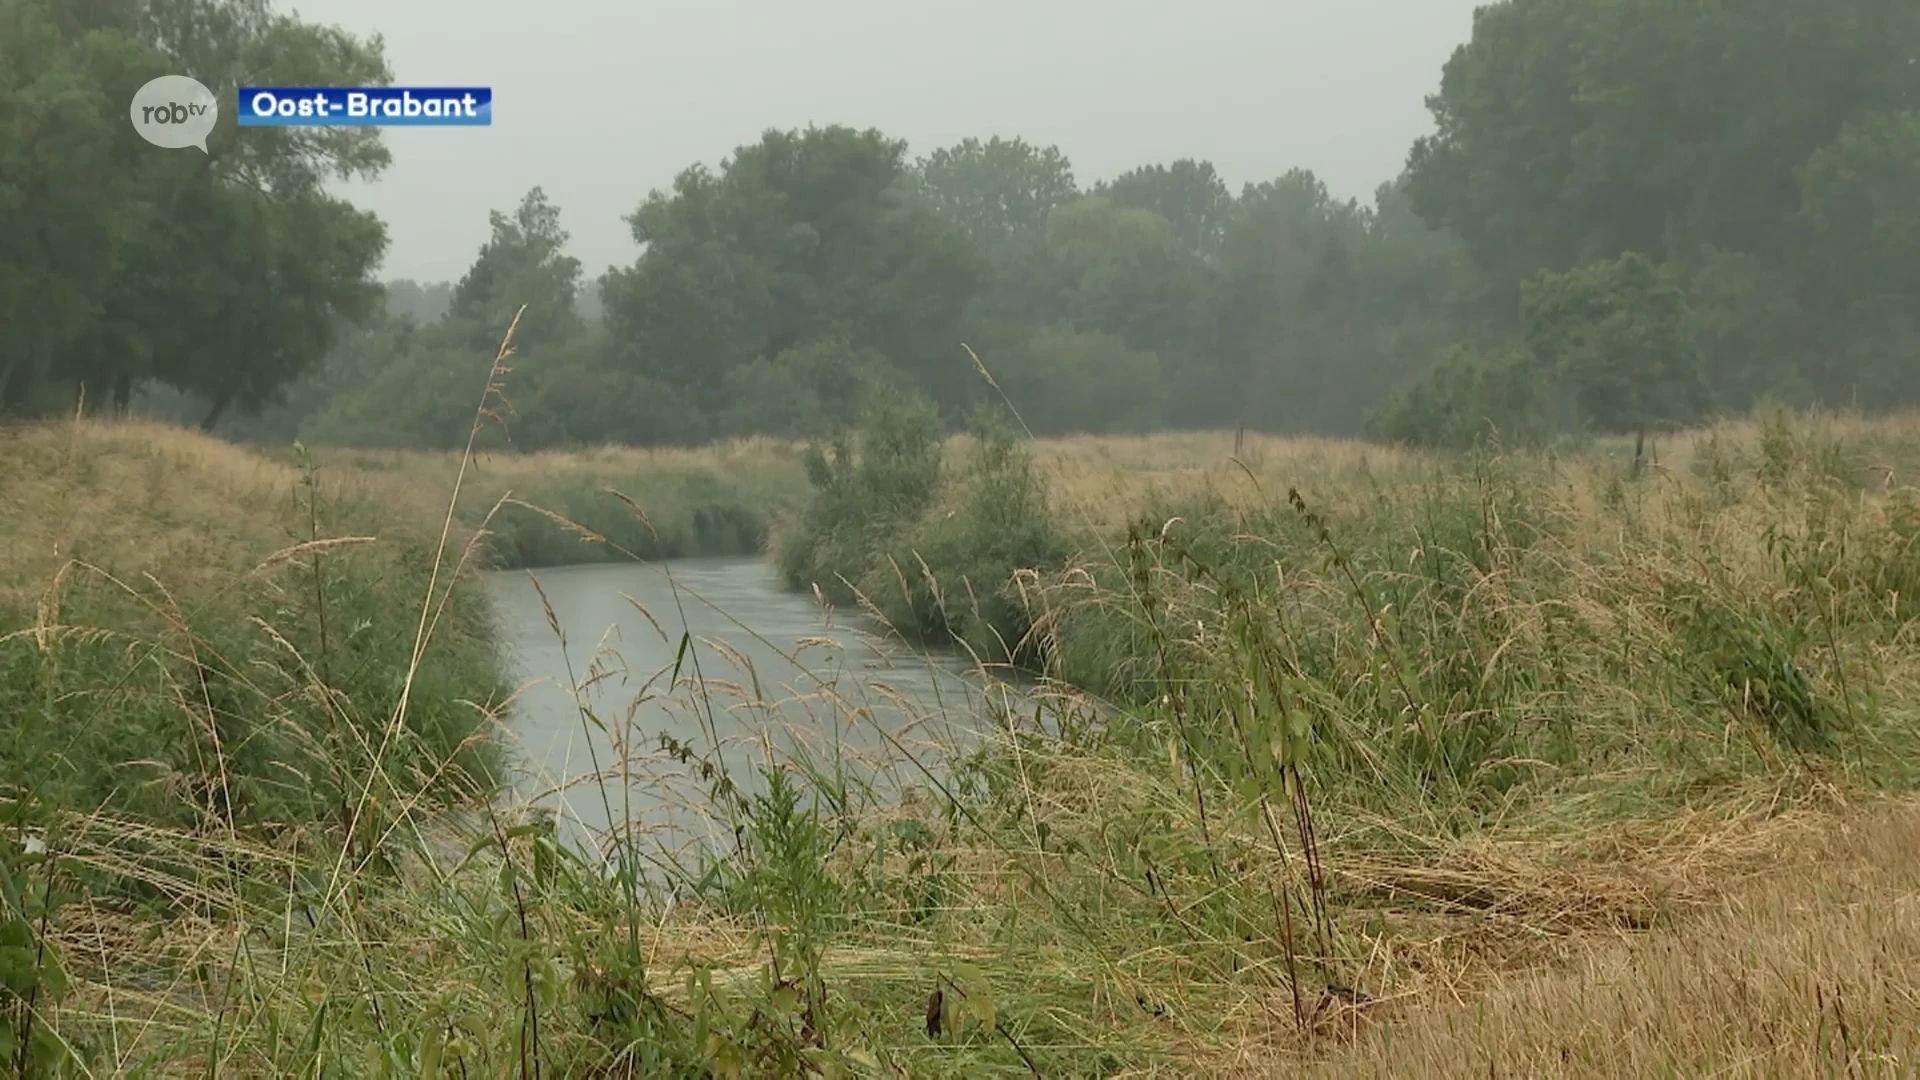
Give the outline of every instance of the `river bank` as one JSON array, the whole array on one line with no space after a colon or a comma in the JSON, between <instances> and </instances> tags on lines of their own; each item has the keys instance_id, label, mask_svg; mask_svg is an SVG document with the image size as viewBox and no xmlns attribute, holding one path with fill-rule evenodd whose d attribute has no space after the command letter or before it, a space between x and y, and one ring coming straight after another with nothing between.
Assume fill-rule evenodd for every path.
<instances>
[{"instance_id":1,"label":"river bank","mask_svg":"<svg viewBox=\"0 0 1920 1080\"><path fill-rule=\"evenodd\" d=\"M440 543L448 499L399 458L370 469L318 450L317 502L300 469L174 429L90 422L9 431L0 470L8 543L3 671L11 755L0 866L28 892L6 923L44 956L0 1005L42 1055L71 1051L111 1074L142 1060L245 1073L482 1071L771 1072L840 1067L858 1075L1106 1074L1162 1068L1251 1075L1313 1062L1381 1067L1387 1031L1416 1032L1429 1062L1592 1076L1625 1061L1696 1072L1746 1059L1801 1072L1855 1053L1912 1053L1897 1034L1920 1029L1911 982L1816 952L1738 1027L1709 1036L1682 1007L1625 1008L1597 1039L1613 1056L1563 1056L1551 1033L1442 1035L1431 1023L1455 993L1546 995L1563 1006L1582 984L1551 976L1624 927L1661 952L1665 986L1717 970L1685 948L1728 885L1791 864L1865 820L1877 795L1913 789L1920 742L1920 649L1914 649L1920 422L1797 417L1670 438L1646 476L1603 454L1431 458L1354 444L1258 441L1234 464L1224 435L1028 444L1032 468L972 440L942 447L938 484L886 514L858 513L863 472L860 446L839 489L777 450L800 475L785 536L801 538L806 586L849 586L838 608L986 644L1021 625L1050 672L1123 705L1097 725L1063 688L899 799L776 754L754 789L711 781L697 792L732 847L677 863L628 846L610 878L580 863L540 814L475 798L510 712L494 646L518 634L592 651L635 585L589 578L550 627L537 595L489 609L472 538L475 487ZM579 660L601 723L646 694L645 668L683 666L676 625L664 618L632 676ZM1833 987L1870 1043L1836 1050L1793 993ZM1853 941L1850 906L1815 892L1800 919L1811 940ZM698 715L778 696L706 675L686 701ZM533 506L563 465L495 464L496 478ZM1059 560L994 591L987 583L1023 550L1008 537L1051 545ZM876 730L852 693L824 695L818 731ZM1038 500L1049 535L1005 527ZM299 934L281 916L319 912Z\"/></svg>"}]
</instances>

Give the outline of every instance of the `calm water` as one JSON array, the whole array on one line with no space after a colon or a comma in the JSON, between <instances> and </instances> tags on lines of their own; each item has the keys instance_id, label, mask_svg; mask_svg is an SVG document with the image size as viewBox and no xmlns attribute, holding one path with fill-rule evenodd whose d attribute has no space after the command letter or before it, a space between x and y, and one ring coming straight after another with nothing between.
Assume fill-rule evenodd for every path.
<instances>
[{"instance_id":1,"label":"calm water","mask_svg":"<svg viewBox=\"0 0 1920 1080\"><path fill-rule=\"evenodd\" d=\"M610 822L630 821L670 848L730 833L713 812L708 784L661 746L662 734L688 747L748 791L765 791L760 769L771 761L798 763L889 794L927 781L905 758L905 750L936 772L947 748L964 744L988 693L957 657L883 648L851 613L829 614L809 595L786 592L769 562L756 558L712 558L648 565L611 564L495 574L490 584L503 621L507 660L522 690L509 721L522 752L521 790L557 810L575 841L605 833ZM541 589L552 606L553 625L540 598ZM603 785L591 781L596 772L612 774Z\"/></svg>"}]
</instances>

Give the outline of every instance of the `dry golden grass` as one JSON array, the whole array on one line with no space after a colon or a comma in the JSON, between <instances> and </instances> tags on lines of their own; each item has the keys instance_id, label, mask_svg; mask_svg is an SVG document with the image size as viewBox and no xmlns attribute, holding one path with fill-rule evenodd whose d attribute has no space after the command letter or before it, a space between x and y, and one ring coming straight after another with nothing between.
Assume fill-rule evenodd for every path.
<instances>
[{"instance_id":1,"label":"dry golden grass","mask_svg":"<svg viewBox=\"0 0 1920 1080\"><path fill-rule=\"evenodd\" d=\"M509 488L522 494L569 480L594 484L665 473L705 472L716 475L777 478L801 488L805 482L800 466L800 443L757 436L697 448L606 446L564 451L476 453L467 481L467 497L490 501ZM461 464L459 452L326 448L324 457L335 467L392 477L397 484L405 484L421 497L444 501Z\"/></svg>"},{"instance_id":2,"label":"dry golden grass","mask_svg":"<svg viewBox=\"0 0 1920 1080\"><path fill-rule=\"evenodd\" d=\"M1289 485L1308 482L1330 489L1361 490L1373 482L1388 484L1432 463L1429 455L1350 440L1246 434L1237 462L1233 432L1187 432L1132 436L1074 436L1036 440L1032 448L1062 515L1075 526L1123 527L1129 515L1154 498L1212 490L1237 503L1284 492ZM475 460L465 501L490 501L509 488L522 496L560 484L620 485L651 476L700 474L750 480L753 489L804 494L806 482L801 466L804 442L758 437L694 448L606 446L580 450L481 454ZM460 465L456 452L326 448L323 459L333 466L388 477L421 499L442 498ZM962 434L947 440L948 461L962 461L973 440Z\"/></svg>"},{"instance_id":3,"label":"dry golden grass","mask_svg":"<svg viewBox=\"0 0 1920 1080\"><path fill-rule=\"evenodd\" d=\"M1036 460L1048 477L1051 494L1068 520L1078 524L1084 520L1101 527L1124 527L1127 517L1157 497L1183 497L1210 490L1236 505L1285 495L1288 486L1309 484L1328 491L1363 490L1372 482L1391 483L1430 462L1432 458L1415 452L1354 441L1312 437L1279 438L1248 433L1235 460L1235 436L1230 432L1188 432L1129 437L1078 436L1040 441L1035 446Z\"/></svg>"},{"instance_id":4,"label":"dry golden grass","mask_svg":"<svg viewBox=\"0 0 1920 1080\"><path fill-rule=\"evenodd\" d=\"M1321 509L1339 512L1385 491L1407 488L1439 466L1435 455L1352 440L1302 436L1284 438L1248 433L1238 448L1232 431L1202 431L1130 436L1072 436L1036 440L1031 446L1061 520L1069 527L1117 530L1156 501L1212 493L1239 507L1273 503L1297 486ZM799 441L758 437L695 448L600 447L571 451L482 453L475 461L461 502L468 517L477 516L505 492L538 502L541 495L567 488L598 490L616 487L648 506L650 493L671 503L685 500L660 485L688 477L723 478L775 517L797 506L806 491ZM1908 416L1874 420L1824 414L1795 421L1810 440L1875 448L1879 457L1862 468L1857 479L1864 490L1895 491L1917 483L1913 471L1920 466L1920 420ZM1651 523L1686 514L1686 495L1698 492L1697 461L1709 441L1750 454L1762 439L1759 421L1731 421L1714 427L1657 437L1650 446L1660 486L1640 498ZM459 468L459 453L328 448L319 455L326 467L373 477L396 496L439 505ZM1566 509L1584 520L1600 520L1602 493L1631 447L1618 439L1596 454L1562 460ZM961 462L972 441L964 434L948 440L948 461ZM1751 506L1752 514L1765 516L1773 507Z\"/></svg>"},{"instance_id":5,"label":"dry golden grass","mask_svg":"<svg viewBox=\"0 0 1920 1080\"><path fill-rule=\"evenodd\" d=\"M1435 469L1441 459L1429 453L1354 440L1307 436L1279 437L1247 433L1238 447L1231 431L1199 431L1130 436L1073 436L1035 440L1032 447L1059 512L1070 523L1118 528L1154 498L1211 492L1237 506L1272 502L1296 485L1314 496L1319 504L1336 508L1369 497L1373 491L1403 488ZM1920 414L1868 419L1850 415L1823 414L1796 418L1796 431L1815 444L1871 448L1874 457L1849 477L1864 490L1888 493L1920 484ZM1760 420L1738 420L1657 437L1649 442L1650 467L1664 484L1646 500L1655 513L1677 511L1682 505L1674 497L1693 487L1702 454L1712 446L1751 454L1763 439ZM1630 439L1604 442L1595 453L1560 460L1566 479L1564 495L1595 520L1602 490L1631 454ZM747 457L732 448L708 458L709 451L690 451L690 460L745 463ZM949 440L949 456L956 459L971 443L965 435ZM775 442L775 454L792 451Z\"/></svg>"},{"instance_id":6,"label":"dry golden grass","mask_svg":"<svg viewBox=\"0 0 1920 1080\"><path fill-rule=\"evenodd\" d=\"M285 550L310 539L297 467L199 432L154 422L73 419L0 428L0 608L32 607L71 559L93 564L128 582L150 574L182 598L237 579ZM436 531L451 482L351 467L322 469L318 475L322 501L371 498L380 533L427 537Z\"/></svg>"},{"instance_id":7,"label":"dry golden grass","mask_svg":"<svg viewBox=\"0 0 1920 1080\"><path fill-rule=\"evenodd\" d=\"M1744 871L1715 882L1696 865L1682 872L1700 880L1691 911L1652 933L1593 932L1560 943L1556 962L1506 975L1451 1003L1428 995L1359 1021L1359 1038L1315 1062L1326 1075L1491 1076L1805 1076L1824 1075L1911 1076L1920 1070L1920 802L1797 814L1763 828L1745 824L1723 836L1741 855ZM1725 865L1714 832L1696 852ZM1243 1059L1249 1073L1267 1071Z\"/></svg>"},{"instance_id":8,"label":"dry golden grass","mask_svg":"<svg viewBox=\"0 0 1920 1080\"><path fill-rule=\"evenodd\" d=\"M299 477L294 469L218 440L163 424L68 421L0 428L0 580L0 606L31 605L50 584L57 569L71 559L87 560L130 579L149 572L184 590L243 573L272 552L295 542L279 525L292 517L291 489Z\"/></svg>"},{"instance_id":9,"label":"dry golden grass","mask_svg":"<svg viewBox=\"0 0 1920 1080\"><path fill-rule=\"evenodd\" d=\"M133 577L152 571L176 589L229 578L299 539L295 489L301 474L279 455L269 456L187 429L154 422L86 419L0 428L0 603L32 603L66 559L81 558ZM1232 462L1233 434L1204 432L1128 437L1075 437L1040 441L1034 448L1072 522L1115 526L1152 496L1213 488L1230 498L1252 495L1249 470L1269 492L1310 476L1323 487L1372 473L1383 479L1422 460L1418 455L1354 442L1247 436L1241 466ZM461 504L481 513L508 490L528 499L558 483L617 486L632 478L691 472L759 478L758 488L803 490L799 443L759 437L699 448L602 447L579 451L480 455L473 466ZM395 523L422 526L441 511L461 462L457 453L316 448L323 491L358 491L418 511L394 515ZM962 452L969 440L957 436L951 449Z\"/></svg>"},{"instance_id":10,"label":"dry golden grass","mask_svg":"<svg viewBox=\"0 0 1920 1080\"><path fill-rule=\"evenodd\" d=\"M1100 508L1137 506L1149 494L1212 485L1229 498L1255 496L1255 481L1268 495L1304 481L1325 490L1376 483L1385 488L1431 467L1437 458L1426 453L1354 440L1311 436L1276 437L1247 432L1235 461L1235 434L1230 431L1194 431L1130 436L1078 435L1034 440L1033 449L1066 505ZM564 451L479 453L475 466L481 476L521 488L565 474L588 476L644 475L654 471L698 470L727 475L770 474L803 482L798 463L804 442L755 436L693 448L608 446ZM1820 415L1798 419L1795 426L1817 440L1881 447L1887 460L1867 464L1860 478L1894 486L1917 481L1895 466L1920 461L1920 416L1868 419L1847 415ZM341 467L419 477L443 494L460 465L458 452L328 448L325 460ZM1704 439L1716 436L1727 445L1753 446L1761 434L1758 421L1741 420L1657 437L1649 444L1653 462L1676 476L1692 470ZM1601 447L1601 459L1630 455L1630 440L1616 440ZM949 455L957 458L972 442L962 434L948 440Z\"/></svg>"},{"instance_id":11,"label":"dry golden grass","mask_svg":"<svg viewBox=\"0 0 1920 1080\"><path fill-rule=\"evenodd\" d=\"M642 447L611 444L575 450L552 450L529 453L476 451L476 464L509 480L535 478L559 468L587 468L610 472L643 472L649 469L701 466L737 472L772 467L793 457L795 449L803 444L788 440L758 436L697 447ZM444 464L449 476L458 468L459 454L451 452L339 448L329 451L331 458L345 465L376 471L413 467L415 462L430 460Z\"/></svg>"}]
</instances>

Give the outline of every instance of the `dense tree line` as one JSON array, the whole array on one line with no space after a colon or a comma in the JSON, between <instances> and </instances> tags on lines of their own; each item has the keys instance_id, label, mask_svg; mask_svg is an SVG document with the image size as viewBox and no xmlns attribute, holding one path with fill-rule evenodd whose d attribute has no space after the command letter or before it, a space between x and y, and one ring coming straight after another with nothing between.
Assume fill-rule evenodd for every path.
<instances>
[{"instance_id":1,"label":"dense tree line","mask_svg":"<svg viewBox=\"0 0 1920 1080\"><path fill-rule=\"evenodd\" d=\"M1458 237L1469 255L1469 303L1497 332L1482 348L1451 350L1431 379L1402 394L1377 425L1388 433L1431 438L1458 426L1557 399L1560 419L1618 431L1689 420L1708 410L1745 410L1764 400L1882 408L1920 400L1920 25L1920 6L1880 0L1764 0L1733 6L1698 0L1519 0L1480 9L1471 42L1456 51L1430 104L1438 129L1411 150L1405 186L1421 219Z\"/></svg>"},{"instance_id":2,"label":"dense tree line","mask_svg":"<svg viewBox=\"0 0 1920 1080\"><path fill-rule=\"evenodd\" d=\"M692 165L628 217L639 258L590 282L566 248L560 213L539 188L492 220L492 235L459 283L389 282L380 306L371 276L385 242L378 222L320 192L323 173L372 175L386 159L374 132L347 130L216 132L212 160L129 145L121 102L150 74L176 69L228 88L243 65L277 64L290 80L380 82L387 74L373 45L273 15L257 0L0 0L0 123L25 136L0 139L0 293L20 334L0 365L0 392L15 412L71 406L72 391L156 410L226 419L221 428L246 437L436 446L463 440L485 360L514 309L527 304L509 389L516 445L685 442L749 433L821 436L849 423L875 389L922 396L949 425L1004 397L1036 433L1230 426L1460 444L1493 427L1510 437L1650 429L1771 401L1884 407L1920 401L1920 6L1881 0L1764 0L1732 10L1705 0L1508 0L1483 7L1429 102L1436 130L1412 146L1406 170L1365 203L1337 198L1306 169L1232 190L1208 161L1154 162L1087 185L1062 149L997 135L912 156L902 140L840 126L768 132L715 166ZM71 126L52 158L21 153L38 129ZM168 50L187 18L216 20L188 54Z\"/></svg>"}]
</instances>

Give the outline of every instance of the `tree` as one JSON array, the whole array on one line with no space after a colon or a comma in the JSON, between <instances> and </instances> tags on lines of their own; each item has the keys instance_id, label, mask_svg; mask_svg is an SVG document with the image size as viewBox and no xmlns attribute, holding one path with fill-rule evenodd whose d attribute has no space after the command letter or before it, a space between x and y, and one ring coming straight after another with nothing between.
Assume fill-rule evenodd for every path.
<instances>
[{"instance_id":1,"label":"tree","mask_svg":"<svg viewBox=\"0 0 1920 1080\"><path fill-rule=\"evenodd\" d=\"M39 284L9 294L45 313L45 327L0 370L0 395L16 406L33 399L44 409L80 387L88 401L126 406L137 383L153 377L209 400L208 425L230 407L257 408L321 360L341 323L370 315L379 296L370 276L385 249L384 229L376 219L323 192L326 179L375 176L388 160L376 130L361 128L254 129L239 139L232 107L223 108L206 155L158 150L126 135L125 103L145 80L167 72L187 74L216 89L229 103L239 82L380 84L391 80L378 43L276 14L261 0L101 0L83 5L37 0L2 0L0 48L21 51L20 63L0 64L0 116L9 128L6 146L33 146L34 160L6 161L0 190L0 279L19 277Z\"/></svg>"},{"instance_id":2,"label":"tree","mask_svg":"<svg viewBox=\"0 0 1920 1080\"><path fill-rule=\"evenodd\" d=\"M943 403L959 401L974 377L959 349L964 319L985 269L962 229L905 198L905 144L874 131L831 127L766 133L758 143L739 148L716 172L698 166L679 175L671 192L655 192L628 220L644 250L634 265L602 279L607 320L621 346L620 363L685 390L712 416L724 409L726 378L739 367L826 340L875 353Z\"/></svg>"},{"instance_id":3,"label":"tree","mask_svg":"<svg viewBox=\"0 0 1920 1080\"><path fill-rule=\"evenodd\" d=\"M1124 340L1111 334L1051 328L1034 334L1012 348L984 358L1007 397L1032 433L1043 436L1073 433L1142 433L1158 425L1163 392L1161 365L1155 353L1132 348Z\"/></svg>"},{"instance_id":4,"label":"tree","mask_svg":"<svg viewBox=\"0 0 1920 1080\"><path fill-rule=\"evenodd\" d=\"M202 427L212 429L230 406L251 412L281 400L284 389L321 364L342 324L360 322L377 312L382 294L373 274L387 246L383 223L340 199L316 195L274 198L240 186L205 185L186 204L197 208L177 221L168 250L194 252L208 267L196 278L166 278L166 263L145 263L146 279L127 284L134 297L157 294L170 298L182 317L169 334L148 324L147 336L164 344L154 354L153 377L210 402Z\"/></svg>"},{"instance_id":5,"label":"tree","mask_svg":"<svg viewBox=\"0 0 1920 1080\"><path fill-rule=\"evenodd\" d=\"M516 368L512 398L515 407L510 429L513 443L523 450L614 443L676 444L697 443L715 434L707 420L678 389L607 363L608 347L604 326L591 326L581 334L543 351L535 362Z\"/></svg>"},{"instance_id":6,"label":"tree","mask_svg":"<svg viewBox=\"0 0 1920 1080\"><path fill-rule=\"evenodd\" d=\"M386 281L384 288L386 295L384 310L388 316L406 318L421 326L431 325L445 317L451 307L453 285L446 282L418 282L408 279Z\"/></svg>"},{"instance_id":7,"label":"tree","mask_svg":"<svg viewBox=\"0 0 1920 1080\"><path fill-rule=\"evenodd\" d=\"M1443 68L1440 91L1426 102L1437 126L1434 134L1417 139L1410 153L1406 173L1408 194L1421 217L1434 227L1452 229L1465 239L1480 271L1509 284L1540 268L1566 269L1593 243L1589 231L1609 224L1585 207L1559 209L1574 168L1572 143L1582 126L1574 74L1578 43L1572 11L1581 0L1511 0L1476 9L1470 42L1457 48Z\"/></svg>"},{"instance_id":8,"label":"tree","mask_svg":"<svg viewBox=\"0 0 1920 1080\"><path fill-rule=\"evenodd\" d=\"M463 446L471 430L480 385L492 357L448 341L446 335L415 330L383 358L384 363L354 390L340 394L300 426L300 439L314 443L417 449L451 449ZM488 424L484 437L490 447L502 438L498 428ZM513 396L522 394L516 385Z\"/></svg>"},{"instance_id":9,"label":"tree","mask_svg":"<svg viewBox=\"0 0 1920 1080\"><path fill-rule=\"evenodd\" d=\"M447 315L463 327L462 337L483 348L489 341L497 342L518 310L526 307L515 335L516 349L531 352L574 336L583 325L576 307L582 274L580 261L563 253L570 236L560 225L559 212L540 187L531 188L511 216L495 211L490 213L491 236L467 274L454 286Z\"/></svg>"},{"instance_id":10,"label":"tree","mask_svg":"<svg viewBox=\"0 0 1920 1080\"><path fill-rule=\"evenodd\" d=\"M772 358L760 358L729 373L725 389L728 404L720 419L723 432L730 435L771 434L789 437L826 437L857 422L869 396L878 389L905 390L883 356L871 349L859 348L844 340L823 339L788 350Z\"/></svg>"},{"instance_id":11,"label":"tree","mask_svg":"<svg viewBox=\"0 0 1920 1080\"><path fill-rule=\"evenodd\" d=\"M1093 194L1103 196L1119 207L1151 211L1168 220L1175 233L1190 250L1207 257L1217 252L1233 208L1233 197L1211 162L1183 159L1168 165L1143 166L1129 171L1111 181L1096 184Z\"/></svg>"},{"instance_id":12,"label":"tree","mask_svg":"<svg viewBox=\"0 0 1920 1080\"><path fill-rule=\"evenodd\" d=\"M1434 357L1459 344L1477 351L1498 351L1512 342L1476 303L1475 278L1458 237L1448 230L1430 228L1414 211L1402 179L1377 188L1373 205L1364 216L1364 234L1352 256L1354 306L1365 332L1360 336L1377 365L1341 387L1379 400L1394 382L1429 367ZM1345 406L1336 406L1328 415L1351 417Z\"/></svg>"},{"instance_id":13,"label":"tree","mask_svg":"<svg viewBox=\"0 0 1920 1080\"><path fill-rule=\"evenodd\" d=\"M1400 388L1366 419L1366 432L1371 438L1417 446L1465 449L1484 439L1496 439L1510 446L1536 440L1545 432L1538 369L1533 359L1522 348L1486 355L1469 346L1459 344L1445 351L1425 378Z\"/></svg>"},{"instance_id":14,"label":"tree","mask_svg":"<svg viewBox=\"0 0 1920 1080\"><path fill-rule=\"evenodd\" d=\"M1043 235L1050 213L1080 196L1069 159L1057 146L1036 147L1022 139L994 136L985 142L971 136L952 147L938 149L917 163L912 174L914 197L943 218L960 226L970 238L989 246L1020 238L1037 239Z\"/></svg>"},{"instance_id":15,"label":"tree","mask_svg":"<svg viewBox=\"0 0 1920 1080\"><path fill-rule=\"evenodd\" d=\"M231 440L284 446L301 438L311 442L315 424L326 425L325 417L349 400L363 395L386 370L402 363L431 340L412 317L379 312L359 322L343 320L322 363L282 389L279 403L266 406L254 414L230 413L220 421L220 435ZM155 381L136 391L132 405L140 415L178 424L198 423L207 413L208 401ZM379 429L373 426L368 432L377 436Z\"/></svg>"},{"instance_id":16,"label":"tree","mask_svg":"<svg viewBox=\"0 0 1920 1080\"><path fill-rule=\"evenodd\" d=\"M0 0L0 322L8 327L8 341L0 358L0 412L36 412L62 404L51 399L59 359L101 314L101 301L117 265L121 235L138 217L137 190L126 168L131 141L124 136L125 114L110 91L152 63L152 57L134 41L118 35L66 36L50 0Z\"/></svg>"},{"instance_id":17,"label":"tree","mask_svg":"<svg viewBox=\"0 0 1920 1080\"><path fill-rule=\"evenodd\" d=\"M1883 235L1863 223L1900 192L1903 146L1898 117L1920 102L1920 6L1875 0L1761 0L1736 6L1705 0L1503 0L1477 12L1472 40L1455 52L1429 105L1438 129L1413 147L1408 166L1408 193L1426 221L1458 232L1480 272L1476 305L1516 332L1521 323L1519 284L1539 270L1561 272L1635 251L1668 266L1699 302L1694 317L1718 397L1736 408L1768 396L1799 398L1809 389L1829 402L1896 392L1906 365L1901 326L1911 302L1861 294L1853 272L1872 260L1901 262L1896 212Z\"/></svg>"},{"instance_id":18,"label":"tree","mask_svg":"<svg viewBox=\"0 0 1920 1080\"><path fill-rule=\"evenodd\" d=\"M1368 243L1369 214L1356 202L1336 200L1312 172L1297 169L1273 181L1246 186L1217 259L1223 279L1219 353L1210 400L1216 422L1241 422L1266 431L1311 430L1357 432L1365 412L1393 382L1379 354L1383 332L1366 311L1363 252Z\"/></svg>"},{"instance_id":19,"label":"tree","mask_svg":"<svg viewBox=\"0 0 1920 1080\"><path fill-rule=\"evenodd\" d=\"M1069 283L1062 314L1079 329L1111 333L1144 351L1182 350L1203 339L1211 319L1207 271L1203 263L1183 245L1168 221L1152 211L1126 209L1094 196L1059 209L1048 223L1048 251Z\"/></svg>"},{"instance_id":20,"label":"tree","mask_svg":"<svg viewBox=\"0 0 1920 1080\"><path fill-rule=\"evenodd\" d=\"M679 388L700 410L713 411L721 402L721 388L728 372L764 353L773 303L767 269L758 254L747 250L722 219L736 199L723 189L723 178L698 165L677 175L671 193L655 191L629 219L634 239L644 246L641 257L629 268L610 270L601 281L607 321L616 345L616 361L628 370Z\"/></svg>"},{"instance_id":21,"label":"tree","mask_svg":"<svg viewBox=\"0 0 1920 1080\"><path fill-rule=\"evenodd\" d=\"M1474 325L1469 304L1470 269L1457 234L1429 226L1413 209L1404 177L1376 188L1374 204L1364 216L1365 242L1359 253L1360 274L1367 281L1367 303L1373 318L1382 323L1448 322L1450 331L1476 337L1487 337L1491 328Z\"/></svg>"},{"instance_id":22,"label":"tree","mask_svg":"<svg viewBox=\"0 0 1920 1080\"><path fill-rule=\"evenodd\" d=\"M1630 252L1614 260L1586 265L1562 274L1543 272L1523 287L1527 345L1536 361L1565 387L1584 420L1599 432L1644 434L1663 424L1684 424L1699 418L1708 403L1683 292L1646 256Z\"/></svg>"},{"instance_id":23,"label":"tree","mask_svg":"<svg viewBox=\"0 0 1920 1080\"><path fill-rule=\"evenodd\" d=\"M1814 367L1830 369L1837 359L1820 344L1821 337L1807 310L1805 294L1788 271L1755 254L1702 246L1668 263L1666 269L1687 295L1691 335L1699 351L1702 375L1718 412L1745 413L1766 401L1799 406L1809 404L1819 396L1802 365L1808 357L1818 357Z\"/></svg>"},{"instance_id":24,"label":"tree","mask_svg":"<svg viewBox=\"0 0 1920 1080\"><path fill-rule=\"evenodd\" d=\"M1423 218L1459 230L1482 268L1509 287L1539 268L1557 271L1634 250L1659 260L1702 243L1779 260L1791 245L1790 222L1796 206L1795 172L1852 117L1909 106L1920 96L1920 6L1872 0L1766 0L1737 6L1700 0L1506 0L1477 11L1472 38L1445 65L1440 93L1428 100L1438 131L1416 143L1409 160L1410 191Z\"/></svg>"},{"instance_id":25,"label":"tree","mask_svg":"<svg viewBox=\"0 0 1920 1080\"><path fill-rule=\"evenodd\" d=\"M563 253L569 237L560 225L559 212L538 186L526 193L513 213L490 212L491 234L466 274L454 286L393 282L384 287L387 309L380 322L403 330L377 340L389 346L374 367L364 363L369 342L363 335L345 343L362 360L345 366L356 378L313 380L301 388L329 394L325 405L309 407L309 431L355 442L430 447L459 447L468 435L477 380L517 310L526 307L515 334L516 359L509 397L513 412L506 436L524 448L591 442L653 439L663 434L645 419L655 415L644 403L649 391L638 375L608 365L609 342L603 333L589 334L576 308L581 273L579 261ZM690 430L676 426L672 434L681 438Z\"/></svg>"},{"instance_id":26,"label":"tree","mask_svg":"<svg viewBox=\"0 0 1920 1080\"><path fill-rule=\"evenodd\" d=\"M1811 376L1819 380L1827 398L1886 405L1920 396L1920 336L1916 336L1915 313L1920 307L1920 109L1863 115L1844 126L1832 142L1815 152L1800 173L1801 206L1793 221L1799 237L1798 284L1826 341L1842 343Z\"/></svg>"}]
</instances>

